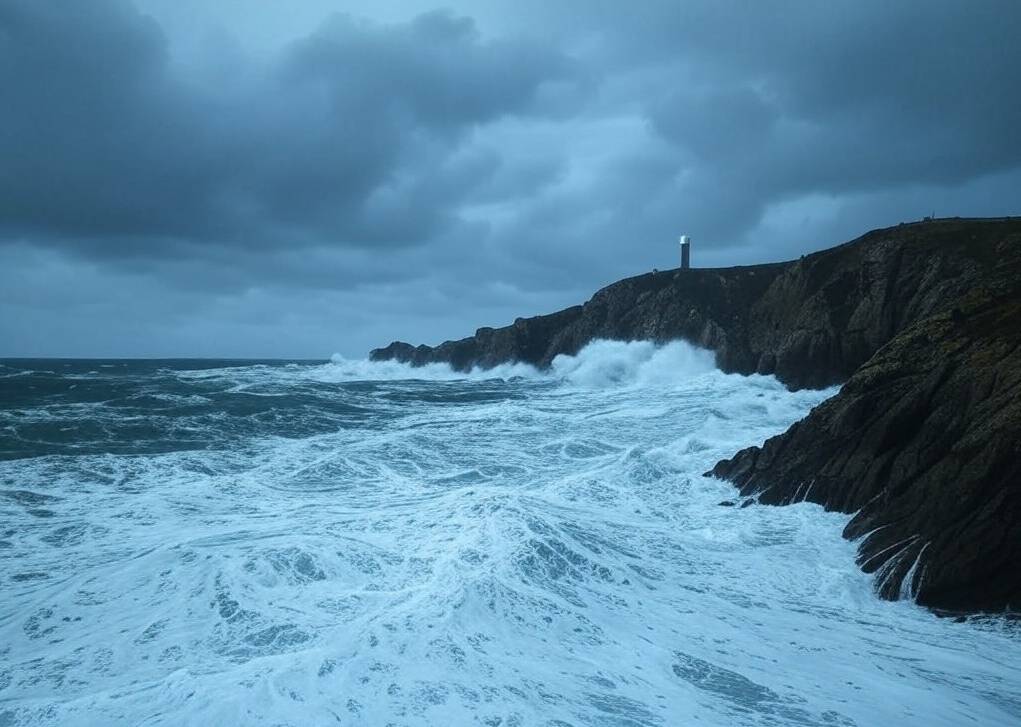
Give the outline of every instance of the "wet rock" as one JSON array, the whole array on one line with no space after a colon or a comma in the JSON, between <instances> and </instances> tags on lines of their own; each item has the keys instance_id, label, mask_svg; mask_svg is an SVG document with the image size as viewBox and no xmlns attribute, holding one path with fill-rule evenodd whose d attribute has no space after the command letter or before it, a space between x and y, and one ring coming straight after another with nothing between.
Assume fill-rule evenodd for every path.
<instances>
[{"instance_id":1,"label":"wet rock","mask_svg":"<svg viewBox=\"0 0 1021 727\"><path fill-rule=\"evenodd\" d=\"M462 370L519 360L546 368L557 354L575 354L592 339L688 341L715 351L718 366L726 372L773 374L791 389L824 387L846 381L839 393L782 434L717 464L709 474L736 482L747 507L755 501L775 505L809 501L853 515L844 536L860 540L858 562L865 571L877 573L877 589L884 598L912 597L936 610L963 611L1021 609L1021 443L1021 218L977 220L956 219L922 221L873 231L852 242L786 263L721 269L686 269L628 278L598 291L587 303L551 315L517 320L512 326L479 329L473 337L429 347L396 342L370 353L374 360L398 359L415 365L442 361Z\"/></svg>"},{"instance_id":2,"label":"wet rock","mask_svg":"<svg viewBox=\"0 0 1021 727\"><path fill-rule=\"evenodd\" d=\"M478 329L474 336L433 347L396 342L370 352L371 360L396 360L416 365L442 361L461 371L519 361L547 368L557 354L573 355L593 339L668 341L682 339L715 351L718 366L726 372L773 374L792 389L824 387L846 381L853 372L902 329L926 317L953 309L957 298L984 278L995 261L997 245L1021 229L1019 218L990 220L934 220L873 231L852 242L789 262L719 269L681 269L624 279L597 292L587 303L549 315L517 319L511 326Z\"/></svg>"},{"instance_id":3,"label":"wet rock","mask_svg":"<svg viewBox=\"0 0 1021 727\"><path fill-rule=\"evenodd\" d=\"M877 573L877 589L883 598L914 597L921 604L945 611L998 611L1021 607L1021 438L1021 285L1021 267L1015 267L1000 284L974 290L962 298L957 310L922 320L899 334L853 375L837 396L823 403L783 434L718 463L709 474L735 482L743 495L757 494L762 503L779 505L808 500L833 510L854 514L843 535L859 542L858 562L865 571Z\"/></svg>"}]
</instances>

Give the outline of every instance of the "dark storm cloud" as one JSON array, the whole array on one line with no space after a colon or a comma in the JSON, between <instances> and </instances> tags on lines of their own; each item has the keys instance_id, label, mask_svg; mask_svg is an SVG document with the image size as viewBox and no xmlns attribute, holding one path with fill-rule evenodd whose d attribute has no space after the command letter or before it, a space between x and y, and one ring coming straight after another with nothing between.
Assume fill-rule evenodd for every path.
<instances>
[{"instance_id":1,"label":"dark storm cloud","mask_svg":"<svg viewBox=\"0 0 1021 727\"><path fill-rule=\"evenodd\" d=\"M801 11L782 14L763 11L769 4L757 4L728 27L745 39L740 45L706 42L727 32L722 23L676 27L678 42L694 50L710 70L708 77L676 93L667 105L654 109L652 117L663 134L710 160L740 160L774 170L770 177L774 191L824 188L841 191L909 182L956 183L980 174L1016 166L1021 160L1021 140L1010 131L1021 123L1021 104L1016 101L1021 85L1021 50L1011 39L1021 28L1017 3L929 3L913 7L900 3L880 15L874 2L849 5L812 3Z\"/></svg>"},{"instance_id":2,"label":"dark storm cloud","mask_svg":"<svg viewBox=\"0 0 1021 727\"><path fill-rule=\"evenodd\" d=\"M346 2L350 15L336 15L333 0L309 0L294 25L286 6L236 0L213 6L156 0L61 3L42 0L0 0L0 265L11 315L0 326L17 351L38 352L50 329L84 352L164 352L212 351L195 343L210 338L223 343L223 353L314 354L340 349L353 354L396 336L430 341L577 302L618 277L676 264L675 239L681 231L695 236L697 264L732 264L785 258L843 241L866 229L928 214L1017 214L1021 164L1021 5L1014 0L959 2L648 0L624 6L613 0L482 2ZM197 29L222 23L214 44L194 42ZM86 331L106 327L105 347L91 349ZM237 25L258 40L231 36ZM64 287L47 295L45 280Z\"/></svg>"},{"instance_id":3,"label":"dark storm cloud","mask_svg":"<svg viewBox=\"0 0 1021 727\"><path fill-rule=\"evenodd\" d=\"M544 115L537 94L545 81L570 78L569 64L557 51L516 42L480 42L471 20L436 12L422 15L403 25L383 26L336 16L312 35L293 44L264 72L211 90L174 77L160 26L127 4L107 2L55 4L30 0L3 6L0 77L9 112L0 117L0 223L8 233L33 237L95 254L124 256L194 256L207 246L418 245L455 223L449 210L469 189L491 177L495 161L484 157L452 160L450 152L471 128L505 114Z\"/></svg>"},{"instance_id":4,"label":"dark storm cloud","mask_svg":"<svg viewBox=\"0 0 1021 727\"><path fill-rule=\"evenodd\" d=\"M1021 123L1021 45L1013 40L1021 29L1021 6L1014 1L886 3L856 2L703 2L642 5L610 34L598 30L616 13L603 3L589 27L605 39L605 62L610 68L630 62L656 79L649 84L662 92L648 96L645 109L654 130L678 152L677 165L694 184L678 188L678 197L698 200L696 209L683 209L700 237L739 242L771 204L805 194L843 194L916 185L954 185L1021 165L1021 136L1013 132Z\"/></svg>"}]
</instances>

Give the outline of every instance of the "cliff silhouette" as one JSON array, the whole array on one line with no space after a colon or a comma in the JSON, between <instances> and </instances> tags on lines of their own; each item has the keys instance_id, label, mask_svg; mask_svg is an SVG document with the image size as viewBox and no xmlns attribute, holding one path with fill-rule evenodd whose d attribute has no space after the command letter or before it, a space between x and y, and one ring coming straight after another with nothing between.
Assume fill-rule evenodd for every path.
<instances>
[{"instance_id":1,"label":"cliff silhouette","mask_svg":"<svg viewBox=\"0 0 1021 727\"><path fill-rule=\"evenodd\" d=\"M714 351L724 372L773 374L792 390L843 384L838 393L784 433L719 463L707 474L735 482L744 496L775 506L808 500L854 516L843 534L859 541L858 562L865 571L877 573L877 590L883 598L909 597L940 611L999 611L1021 606L1021 458L1021 218L973 219L952 218L923 221L872 231L853 241L788 262L717 269L679 269L631 277L601 289L585 304L499 328L479 328L473 336L433 347L396 342L370 353L372 360L397 360L416 365L444 361L459 371L517 361L546 368L557 354L575 354L592 339L672 341L679 338Z\"/></svg>"}]
</instances>

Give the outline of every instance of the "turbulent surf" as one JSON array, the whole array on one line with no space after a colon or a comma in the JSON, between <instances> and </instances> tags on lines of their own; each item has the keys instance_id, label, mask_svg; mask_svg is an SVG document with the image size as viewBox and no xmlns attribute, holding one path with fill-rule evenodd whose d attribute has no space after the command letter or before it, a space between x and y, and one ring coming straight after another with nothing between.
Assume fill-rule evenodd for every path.
<instances>
[{"instance_id":1,"label":"turbulent surf","mask_svg":"<svg viewBox=\"0 0 1021 727\"><path fill-rule=\"evenodd\" d=\"M840 538L847 517L807 503L781 508L743 504L732 485L701 476L718 460L782 431L835 391L788 391L772 377L723 375L710 354L687 345L599 342L541 372L521 364L461 375L440 364L415 369L393 362L42 361L6 360L0 368L0 725L231 724L514 725L1001 725L1021 721L1021 632L1002 618L941 619L907 601L882 602L855 563L855 545Z\"/></svg>"}]
</instances>

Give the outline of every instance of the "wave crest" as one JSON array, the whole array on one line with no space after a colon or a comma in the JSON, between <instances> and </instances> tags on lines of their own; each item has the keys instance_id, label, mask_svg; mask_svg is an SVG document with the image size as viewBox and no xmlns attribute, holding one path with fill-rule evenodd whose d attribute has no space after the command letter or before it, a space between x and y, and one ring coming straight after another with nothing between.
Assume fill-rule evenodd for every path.
<instances>
[{"instance_id":1,"label":"wave crest","mask_svg":"<svg viewBox=\"0 0 1021 727\"><path fill-rule=\"evenodd\" d=\"M587 388L603 388L609 386L633 386L666 385L687 381L694 377L716 370L715 355L710 351L698 348L684 341L675 341L661 346L648 341L630 342L597 340L588 344L575 356L559 355L552 361L551 375L575 385Z\"/></svg>"},{"instance_id":2,"label":"wave crest","mask_svg":"<svg viewBox=\"0 0 1021 727\"><path fill-rule=\"evenodd\" d=\"M539 379L558 381L585 388L599 388L621 386L670 385L716 370L714 353L681 340L660 345L647 341L627 342L595 339L573 356L557 355L548 370L542 371L531 365L523 363L509 363L490 368L475 368L468 372L458 372L445 363L433 363L418 367L395 361L371 361L363 359L348 359L336 353L320 372L324 379L339 381L365 380L370 381L426 380L431 381Z\"/></svg>"}]
</instances>

